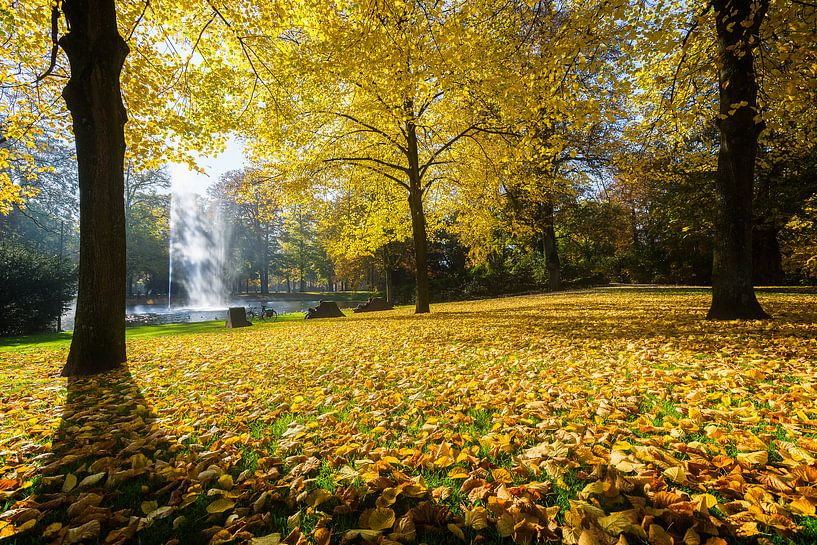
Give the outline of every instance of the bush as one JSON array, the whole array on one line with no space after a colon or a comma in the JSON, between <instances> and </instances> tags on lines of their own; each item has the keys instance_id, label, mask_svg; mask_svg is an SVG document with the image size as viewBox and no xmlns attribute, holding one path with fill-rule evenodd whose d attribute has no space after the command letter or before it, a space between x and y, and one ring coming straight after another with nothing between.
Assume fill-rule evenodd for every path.
<instances>
[{"instance_id":1,"label":"bush","mask_svg":"<svg viewBox=\"0 0 817 545\"><path fill-rule=\"evenodd\" d=\"M75 275L73 270L56 257L43 254L18 242L6 240L0 242L0 335L15 335L47 331L52 329L58 317L63 313L75 293Z\"/></svg>"}]
</instances>

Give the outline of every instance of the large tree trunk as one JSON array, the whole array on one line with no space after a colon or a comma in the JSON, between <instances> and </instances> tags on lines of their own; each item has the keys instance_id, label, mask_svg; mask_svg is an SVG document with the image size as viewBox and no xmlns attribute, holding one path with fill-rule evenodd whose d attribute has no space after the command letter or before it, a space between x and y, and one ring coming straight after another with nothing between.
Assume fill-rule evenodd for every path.
<instances>
[{"instance_id":1,"label":"large tree trunk","mask_svg":"<svg viewBox=\"0 0 817 545\"><path fill-rule=\"evenodd\" d=\"M554 207L552 198L547 198L543 205L543 232L545 255L549 278L549 291L559 291L561 288L561 268L555 232Z\"/></svg>"},{"instance_id":2,"label":"large tree trunk","mask_svg":"<svg viewBox=\"0 0 817 545\"><path fill-rule=\"evenodd\" d=\"M415 124L409 121L406 125L408 139L407 154L409 166L409 193L408 197L412 222L412 231L415 255L416 298L415 313L430 313L430 301L428 263L428 250L425 219L423 205L423 194L420 175L416 130Z\"/></svg>"},{"instance_id":3,"label":"large tree trunk","mask_svg":"<svg viewBox=\"0 0 817 545\"><path fill-rule=\"evenodd\" d=\"M715 0L713 4L718 38L720 105L720 144L716 185L718 196L716 210L713 264L713 297L707 319L757 319L768 318L755 297L752 279L752 203L755 161L759 135L764 125L754 119L757 114L757 85L753 63L753 45L749 42L758 29L765 14L768 0Z\"/></svg>"},{"instance_id":4,"label":"large tree trunk","mask_svg":"<svg viewBox=\"0 0 817 545\"><path fill-rule=\"evenodd\" d=\"M58 43L69 58L71 77L62 94L72 117L76 144L80 198L80 241L79 284L74 334L67 361L62 371L63 376L87 375L113 369L125 361L125 305L126 259L123 168L125 148L124 125L127 119L120 88L120 73L128 51L126 43L118 33L114 0L64 0L61 6L70 30Z\"/></svg>"}]
</instances>

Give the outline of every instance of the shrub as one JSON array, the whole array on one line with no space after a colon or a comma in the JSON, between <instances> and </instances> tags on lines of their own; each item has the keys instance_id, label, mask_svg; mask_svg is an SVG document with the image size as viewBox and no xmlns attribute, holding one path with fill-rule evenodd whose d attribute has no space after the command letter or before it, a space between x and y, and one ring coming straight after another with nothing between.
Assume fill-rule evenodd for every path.
<instances>
[{"instance_id":1,"label":"shrub","mask_svg":"<svg viewBox=\"0 0 817 545\"><path fill-rule=\"evenodd\" d=\"M15 335L47 331L52 329L58 317L63 313L75 293L75 271L56 257L44 254L13 240L0 241L0 335Z\"/></svg>"}]
</instances>

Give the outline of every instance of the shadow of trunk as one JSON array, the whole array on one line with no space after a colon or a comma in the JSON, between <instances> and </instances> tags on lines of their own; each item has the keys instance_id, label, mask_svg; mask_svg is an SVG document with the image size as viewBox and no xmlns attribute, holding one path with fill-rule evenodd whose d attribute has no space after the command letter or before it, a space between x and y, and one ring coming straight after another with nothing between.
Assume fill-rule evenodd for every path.
<instances>
[{"instance_id":1,"label":"shadow of trunk","mask_svg":"<svg viewBox=\"0 0 817 545\"><path fill-rule=\"evenodd\" d=\"M69 378L67 384L68 392L60 425L52 440L52 448L38 473L42 476L36 507L41 513L40 521L41 533L46 539L58 543L94 542L101 539L106 543L124 543L133 537L136 532L173 513L183 502L183 496L189 483L185 475L166 462L168 449L172 452L180 447L175 437L164 431L126 366L113 371L90 377Z\"/></svg>"}]
</instances>

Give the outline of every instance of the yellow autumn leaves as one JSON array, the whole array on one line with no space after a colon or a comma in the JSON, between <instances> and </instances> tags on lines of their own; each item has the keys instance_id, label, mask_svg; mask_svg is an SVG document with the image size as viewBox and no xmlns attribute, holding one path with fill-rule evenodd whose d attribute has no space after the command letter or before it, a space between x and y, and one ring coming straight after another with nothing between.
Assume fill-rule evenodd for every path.
<instances>
[{"instance_id":1,"label":"yellow autumn leaves","mask_svg":"<svg viewBox=\"0 0 817 545\"><path fill-rule=\"evenodd\" d=\"M65 352L1 353L2 419L0 423L0 498L8 508L0 517L0 535L42 536L44 542L93 539L121 544L154 526L178 541L320 544L356 541L409 545L440 536L467 542L495 537L522 544L552 540L571 544L656 543L718 543L744 537L796 536L817 507L817 343L817 295L761 293L762 302L779 318L769 322L715 323L703 321L709 297L705 292L612 290L435 305L430 316L413 316L409 309L337 320L280 323L202 335L131 341L129 371L67 383L56 376ZM121 490L136 490L128 500Z\"/></svg>"}]
</instances>

